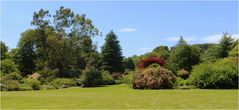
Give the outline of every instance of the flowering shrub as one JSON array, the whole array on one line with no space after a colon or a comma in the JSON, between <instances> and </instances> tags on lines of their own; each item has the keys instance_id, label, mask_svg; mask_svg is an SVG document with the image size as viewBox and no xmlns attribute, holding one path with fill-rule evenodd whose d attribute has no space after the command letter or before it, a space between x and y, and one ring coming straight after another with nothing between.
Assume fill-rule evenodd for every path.
<instances>
[{"instance_id":1,"label":"flowering shrub","mask_svg":"<svg viewBox=\"0 0 239 110\"><path fill-rule=\"evenodd\" d=\"M170 71L161 67L155 67L157 68L152 68L142 69L138 70L134 78L133 83L133 88L136 89L160 89L167 88L165 89L171 88L173 87L173 83L174 83L176 79L174 74Z\"/></svg>"},{"instance_id":2,"label":"flowering shrub","mask_svg":"<svg viewBox=\"0 0 239 110\"><path fill-rule=\"evenodd\" d=\"M157 57L148 57L150 58L142 59L139 63L138 68L141 69L145 68L154 63L159 64L161 66L162 66L167 62L165 60Z\"/></svg>"}]
</instances>

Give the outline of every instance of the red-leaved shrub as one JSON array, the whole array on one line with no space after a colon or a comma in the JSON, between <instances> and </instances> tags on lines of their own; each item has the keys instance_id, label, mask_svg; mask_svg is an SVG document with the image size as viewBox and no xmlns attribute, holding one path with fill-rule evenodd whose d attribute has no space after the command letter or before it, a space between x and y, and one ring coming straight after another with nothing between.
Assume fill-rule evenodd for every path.
<instances>
[{"instance_id":1,"label":"red-leaved shrub","mask_svg":"<svg viewBox=\"0 0 239 110\"><path fill-rule=\"evenodd\" d=\"M150 58L143 59L141 60L138 66L139 69L141 69L145 68L154 63L156 63L160 65L161 66L163 66L166 62L164 59L156 57L148 57Z\"/></svg>"},{"instance_id":2,"label":"red-leaved shrub","mask_svg":"<svg viewBox=\"0 0 239 110\"><path fill-rule=\"evenodd\" d=\"M133 83L133 88L136 89L161 89L165 88L168 89L173 87L173 83L176 81L176 77L175 76L171 71L161 67L154 67L150 68L142 69L137 70L137 72L134 78Z\"/></svg>"}]
</instances>

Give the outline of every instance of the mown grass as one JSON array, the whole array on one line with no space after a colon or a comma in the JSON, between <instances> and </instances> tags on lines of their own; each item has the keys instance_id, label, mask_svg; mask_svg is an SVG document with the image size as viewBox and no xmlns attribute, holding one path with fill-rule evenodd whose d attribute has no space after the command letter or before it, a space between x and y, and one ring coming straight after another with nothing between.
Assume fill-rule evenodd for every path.
<instances>
[{"instance_id":1,"label":"mown grass","mask_svg":"<svg viewBox=\"0 0 239 110\"><path fill-rule=\"evenodd\" d=\"M126 85L114 85L112 86L101 87L91 88L72 88L57 90L51 90L29 91L1 92L1 109L90 109L88 108L95 109L157 109L175 109L173 108L182 109L238 109L238 90L205 90L200 89L182 90L174 90L176 89L168 90L135 90L130 88Z\"/></svg>"}]
</instances>

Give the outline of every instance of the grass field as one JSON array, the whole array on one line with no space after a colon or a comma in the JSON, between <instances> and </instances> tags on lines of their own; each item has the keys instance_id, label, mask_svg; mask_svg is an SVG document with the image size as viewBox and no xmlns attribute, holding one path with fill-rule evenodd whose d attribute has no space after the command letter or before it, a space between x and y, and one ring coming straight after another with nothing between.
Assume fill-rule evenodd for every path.
<instances>
[{"instance_id":1,"label":"grass field","mask_svg":"<svg viewBox=\"0 0 239 110\"><path fill-rule=\"evenodd\" d=\"M238 109L238 103L237 99L238 95L238 90L204 90L200 89L184 90L135 90L131 89L126 85L115 85L113 86L102 87L90 88L72 88L57 90L51 90L29 91L1 92L1 109L45 109L49 108L54 109L86 109L90 108L113 109L153 109L157 108L162 109L174 109L172 108L185 109L189 108L192 109Z\"/></svg>"}]
</instances>

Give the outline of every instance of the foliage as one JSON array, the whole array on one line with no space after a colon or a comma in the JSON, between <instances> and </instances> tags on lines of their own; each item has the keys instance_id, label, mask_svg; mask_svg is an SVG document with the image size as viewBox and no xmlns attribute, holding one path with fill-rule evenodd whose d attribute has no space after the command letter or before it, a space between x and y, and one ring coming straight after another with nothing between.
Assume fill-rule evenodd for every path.
<instances>
[{"instance_id":1,"label":"foliage","mask_svg":"<svg viewBox=\"0 0 239 110\"><path fill-rule=\"evenodd\" d=\"M129 71L129 73L128 71L126 75L125 73L122 77L122 80L124 84L126 84L130 85L130 88L132 86L133 78L135 74L135 71Z\"/></svg>"},{"instance_id":2,"label":"foliage","mask_svg":"<svg viewBox=\"0 0 239 110\"><path fill-rule=\"evenodd\" d=\"M190 79L193 85L194 85L199 88L209 88L214 89L212 88L218 89L237 88L238 88L238 73L237 69L238 67L236 58L226 58L213 63L206 63L200 64L194 67L191 74Z\"/></svg>"},{"instance_id":3,"label":"foliage","mask_svg":"<svg viewBox=\"0 0 239 110\"><path fill-rule=\"evenodd\" d=\"M114 79L110 74L111 73L107 71L103 71L102 74L102 78L103 78L102 80L102 84L105 85L110 85L115 84L115 80Z\"/></svg>"},{"instance_id":4,"label":"foliage","mask_svg":"<svg viewBox=\"0 0 239 110\"><path fill-rule=\"evenodd\" d=\"M40 90L40 88L41 82L36 79L32 79L26 78L28 79L24 79L23 82L24 84L29 85L30 85L30 87L34 90Z\"/></svg>"},{"instance_id":5,"label":"foliage","mask_svg":"<svg viewBox=\"0 0 239 110\"><path fill-rule=\"evenodd\" d=\"M76 86L76 84L72 79L64 78L58 78L54 79L52 82L48 83L55 88L58 89L72 87L72 86Z\"/></svg>"},{"instance_id":6,"label":"foliage","mask_svg":"<svg viewBox=\"0 0 239 110\"><path fill-rule=\"evenodd\" d=\"M109 71L110 73L117 72L122 72L124 71L123 64L123 58L121 50L122 50L119 44L119 41L117 40L117 36L115 35L113 31L111 31L111 32L107 34L105 39L105 43L102 47L101 57L102 63L102 69L105 70Z\"/></svg>"},{"instance_id":7,"label":"foliage","mask_svg":"<svg viewBox=\"0 0 239 110\"><path fill-rule=\"evenodd\" d=\"M239 43L237 41L237 43L229 53L230 56L235 57L239 56L239 48L238 50L239 46Z\"/></svg>"},{"instance_id":8,"label":"foliage","mask_svg":"<svg viewBox=\"0 0 239 110\"><path fill-rule=\"evenodd\" d=\"M18 91L20 88L20 84L18 80L2 80L1 78L1 84L0 82L1 87L1 91Z\"/></svg>"},{"instance_id":9,"label":"foliage","mask_svg":"<svg viewBox=\"0 0 239 110\"><path fill-rule=\"evenodd\" d=\"M174 83L176 79L175 80L175 75L170 71L161 67L156 67L158 68L149 68L141 70L139 70L136 72L136 76L134 77L133 86L134 89L165 89L172 88Z\"/></svg>"},{"instance_id":10,"label":"foliage","mask_svg":"<svg viewBox=\"0 0 239 110\"><path fill-rule=\"evenodd\" d=\"M139 69L147 68L148 66L154 63L156 63L160 65L161 66L162 66L167 62L165 60L157 57L148 57L150 58L143 59L141 60L138 66Z\"/></svg>"},{"instance_id":11,"label":"foliage","mask_svg":"<svg viewBox=\"0 0 239 110\"><path fill-rule=\"evenodd\" d=\"M96 64L93 58L92 60L92 55L99 56L96 52L96 47L93 43L91 38L97 36L99 33L97 28L93 25L91 20L85 17L87 16L83 14L82 15L76 14L69 8L60 7L55 14L51 15L48 10L41 9L33 14L33 19L31 24L36 27L34 30L29 30L23 33L18 47L20 51L20 57L17 59L24 64L22 68L26 70L20 70L25 74L30 74L34 71L40 71L38 72L52 70L54 71L57 70L56 76L59 77L78 78L81 74L81 70L83 70L90 62ZM29 60L29 64L25 63Z\"/></svg>"},{"instance_id":12,"label":"foliage","mask_svg":"<svg viewBox=\"0 0 239 110\"><path fill-rule=\"evenodd\" d=\"M220 50L221 52L220 47L219 45L214 45L210 47L209 46L208 50L204 50L206 51L201 55L201 61L204 62L213 62L217 61L220 57Z\"/></svg>"},{"instance_id":13,"label":"foliage","mask_svg":"<svg viewBox=\"0 0 239 110\"><path fill-rule=\"evenodd\" d=\"M6 75L2 76L2 79L9 80L22 80L23 77L21 76L19 72L14 72L10 73Z\"/></svg>"},{"instance_id":14,"label":"foliage","mask_svg":"<svg viewBox=\"0 0 239 110\"><path fill-rule=\"evenodd\" d=\"M178 76L184 79L187 79L189 76L190 75L188 71L184 69L179 70L177 72L177 76Z\"/></svg>"},{"instance_id":15,"label":"foliage","mask_svg":"<svg viewBox=\"0 0 239 110\"><path fill-rule=\"evenodd\" d=\"M9 73L15 72L19 73L19 69L18 71L17 66L12 60L8 59L7 59L0 61L1 67L1 71L0 69L1 73L1 74L6 75L7 74L11 74Z\"/></svg>"},{"instance_id":16,"label":"foliage","mask_svg":"<svg viewBox=\"0 0 239 110\"><path fill-rule=\"evenodd\" d=\"M124 69L129 70L134 70L135 68L134 62L133 62L132 58L128 57L129 58L124 58L123 61L123 65Z\"/></svg>"},{"instance_id":17,"label":"foliage","mask_svg":"<svg viewBox=\"0 0 239 110\"><path fill-rule=\"evenodd\" d=\"M54 79L55 79L58 72L58 70L57 69L53 70L48 68L45 68L40 71L37 72L40 74L39 80L44 83L49 82L50 82Z\"/></svg>"},{"instance_id":18,"label":"foliage","mask_svg":"<svg viewBox=\"0 0 239 110\"><path fill-rule=\"evenodd\" d=\"M169 63L169 68L175 72L183 68L187 70L188 71L190 71L192 68L192 66L198 64L200 59L198 58L200 58L198 49L186 44L186 40L185 42L181 36L181 39L179 40L177 45L172 50L170 54Z\"/></svg>"},{"instance_id":19,"label":"foliage","mask_svg":"<svg viewBox=\"0 0 239 110\"><path fill-rule=\"evenodd\" d=\"M169 48L166 46L159 46L155 48L154 48L152 52L149 54L154 57L159 57L165 59L163 60L167 60L169 58L170 54Z\"/></svg>"},{"instance_id":20,"label":"foliage","mask_svg":"<svg viewBox=\"0 0 239 110\"><path fill-rule=\"evenodd\" d=\"M1 50L0 51L1 61L5 59L6 59L8 50L8 48L5 44L4 42L0 41L0 46Z\"/></svg>"},{"instance_id":21,"label":"foliage","mask_svg":"<svg viewBox=\"0 0 239 110\"><path fill-rule=\"evenodd\" d=\"M36 46L35 39L36 35L36 31L34 30L28 29L30 30L26 30L23 34L22 32L20 40L18 43L17 60L17 64L19 65L19 69L22 74L22 76L26 76L33 73L34 72L36 68L36 63L35 65L36 59L36 52L35 50Z\"/></svg>"},{"instance_id":22,"label":"foliage","mask_svg":"<svg viewBox=\"0 0 239 110\"><path fill-rule=\"evenodd\" d=\"M82 71L81 82L82 86L85 87L94 87L100 85L102 81L102 75L100 71L96 68L94 67L90 67L92 68L86 68L86 69Z\"/></svg>"},{"instance_id":23,"label":"foliage","mask_svg":"<svg viewBox=\"0 0 239 110\"><path fill-rule=\"evenodd\" d=\"M229 52L232 48L233 43L233 39L232 39L231 35L230 35L227 33L223 33L223 35L221 39L220 40L219 47L220 45L220 58L223 58L228 56L229 54Z\"/></svg>"}]
</instances>

